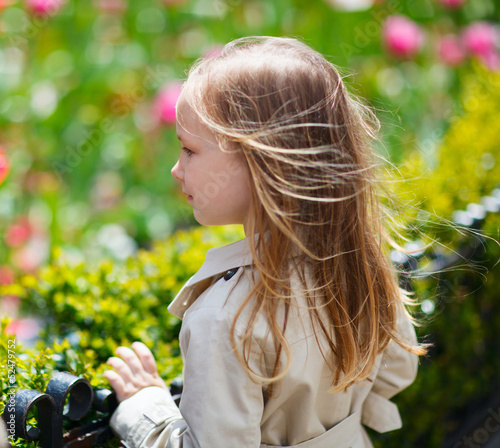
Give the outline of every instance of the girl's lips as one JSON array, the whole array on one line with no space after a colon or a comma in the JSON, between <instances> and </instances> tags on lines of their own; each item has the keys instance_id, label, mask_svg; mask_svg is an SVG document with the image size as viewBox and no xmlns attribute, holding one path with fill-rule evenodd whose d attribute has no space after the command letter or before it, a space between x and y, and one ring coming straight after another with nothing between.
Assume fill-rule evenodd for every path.
<instances>
[{"instance_id":1,"label":"girl's lips","mask_svg":"<svg viewBox=\"0 0 500 448\"><path fill-rule=\"evenodd\" d=\"M187 193L183 190L181 191L185 194L187 194L187 200L190 201L193 199L192 195L191 195Z\"/></svg>"}]
</instances>

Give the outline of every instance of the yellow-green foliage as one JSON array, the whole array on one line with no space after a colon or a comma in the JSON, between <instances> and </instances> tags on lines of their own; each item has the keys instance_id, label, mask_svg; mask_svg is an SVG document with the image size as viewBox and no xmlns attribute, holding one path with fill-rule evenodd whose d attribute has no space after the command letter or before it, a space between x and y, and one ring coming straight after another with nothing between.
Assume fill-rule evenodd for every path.
<instances>
[{"instance_id":1,"label":"yellow-green foliage","mask_svg":"<svg viewBox=\"0 0 500 448\"><path fill-rule=\"evenodd\" d=\"M496 265L500 257L499 244L492 239L485 239L482 250L474 255L475 264L471 270L466 266L435 275L431 279L413 281L418 301L431 301L436 310L429 315L422 314L423 326L417 329L421 338L433 344L428 357L422 359L417 380L410 388L395 398L403 415L404 430L388 435L374 435L376 447L441 447L446 437L461 429L472 419L478 419L492 393L499 388L500 371L498 333L500 326L500 266ZM500 127L497 122L500 108L500 74L493 74L478 67L476 75L467 79L463 100L463 112L454 119L449 130L441 142L437 153L432 156L419 150L409 155L400 170L405 182L397 184L396 193L405 201L409 201L416 208L408 208L405 215L424 219L418 222L432 240L437 239L454 249L459 245L468 244L472 236L468 231L464 234L451 226L433 225L442 222L439 218L452 219L452 211L463 209L500 186ZM500 213L488 213L482 231L494 239L499 240ZM413 220L402 217L405 224Z\"/></svg>"},{"instance_id":2,"label":"yellow-green foliage","mask_svg":"<svg viewBox=\"0 0 500 448\"><path fill-rule=\"evenodd\" d=\"M0 322L0 366L2 373L0 377L1 394L0 399L0 415L4 412L13 394L23 389L31 389L41 391L45 391L53 373L62 370L71 374L87 378L94 387L110 388L102 374L107 367L96 362L96 354L90 350L82 352L71 347L68 341L64 340L60 343L56 342L50 347L43 347L42 343L35 348L24 347L14 335L8 330L10 319L6 318ZM13 440L9 439L13 447L39 447L37 442L29 443L21 439ZM103 445L107 448L114 448L118 446L115 440ZM36 425L36 418L32 415L27 424ZM96 415L91 413L86 420L91 420Z\"/></svg>"},{"instance_id":3,"label":"yellow-green foliage","mask_svg":"<svg viewBox=\"0 0 500 448\"><path fill-rule=\"evenodd\" d=\"M96 266L68 264L63 253L57 254L54 262L42 270L37 277L29 276L22 277L17 285L0 286L0 295L15 294L20 296L26 309L33 310L34 305L46 322L43 338L35 349L28 350L17 344L15 348L16 358L16 389L29 388L44 391L53 371L60 370L87 377L94 387L109 387L102 374L107 368L105 363L118 345L129 345L136 340L141 340L151 348L157 358L160 375L168 382L180 374L182 367L177 338L181 322L167 312L167 306L188 278L194 274L202 264L208 249L229 243L245 237L240 226L220 228L198 228L188 231L179 231L166 241L155 244L151 251L142 251L122 265L107 261ZM6 322L2 322L0 357L2 368L0 383L3 393L0 402L0 411L8 398L8 369L4 368L8 363L8 340L14 338L4 332ZM20 440L16 446L26 447L30 445Z\"/></svg>"},{"instance_id":4,"label":"yellow-green foliage","mask_svg":"<svg viewBox=\"0 0 500 448\"><path fill-rule=\"evenodd\" d=\"M425 154L421 151L414 151L407 159L400 169L406 181L404 185L398 185L398 192L415 201L416 205L445 218L450 218L451 211L461 209L469 203L478 202L482 196L489 194L495 188L500 186L500 127L498 123L498 112L500 105L500 75L488 71L478 66L475 74L469 76L465 84L463 99L463 112L455 116L446 135L440 145L437 155Z\"/></svg>"}]
</instances>

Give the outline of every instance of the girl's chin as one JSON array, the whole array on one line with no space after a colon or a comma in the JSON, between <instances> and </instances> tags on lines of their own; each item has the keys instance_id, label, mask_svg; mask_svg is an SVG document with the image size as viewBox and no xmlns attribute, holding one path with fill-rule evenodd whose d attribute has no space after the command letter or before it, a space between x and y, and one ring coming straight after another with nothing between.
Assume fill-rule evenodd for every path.
<instances>
[{"instance_id":1,"label":"girl's chin","mask_svg":"<svg viewBox=\"0 0 500 448\"><path fill-rule=\"evenodd\" d=\"M224 221L219 220L212 216L207 216L206 214L200 213L200 210L195 207L193 209L193 215L195 219L200 225L205 226L218 226L225 225Z\"/></svg>"}]
</instances>

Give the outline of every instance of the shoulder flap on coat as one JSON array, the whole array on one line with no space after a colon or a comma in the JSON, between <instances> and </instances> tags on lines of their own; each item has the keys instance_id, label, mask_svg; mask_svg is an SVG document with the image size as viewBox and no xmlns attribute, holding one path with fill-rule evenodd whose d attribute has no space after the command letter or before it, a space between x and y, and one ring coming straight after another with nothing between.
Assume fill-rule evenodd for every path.
<instances>
[{"instance_id":1,"label":"shoulder flap on coat","mask_svg":"<svg viewBox=\"0 0 500 448\"><path fill-rule=\"evenodd\" d=\"M189 307L212 283L215 277L225 274L228 270L252 264L252 257L251 252L248 246L248 239L246 238L229 245L208 250L205 261L199 271L188 280L168 307L169 312L182 319L185 312Z\"/></svg>"},{"instance_id":2,"label":"shoulder flap on coat","mask_svg":"<svg viewBox=\"0 0 500 448\"><path fill-rule=\"evenodd\" d=\"M398 429L402 427L402 422L397 405L386 398L372 391L368 395L363 403L362 412L362 423L367 426L381 433Z\"/></svg>"}]
</instances>

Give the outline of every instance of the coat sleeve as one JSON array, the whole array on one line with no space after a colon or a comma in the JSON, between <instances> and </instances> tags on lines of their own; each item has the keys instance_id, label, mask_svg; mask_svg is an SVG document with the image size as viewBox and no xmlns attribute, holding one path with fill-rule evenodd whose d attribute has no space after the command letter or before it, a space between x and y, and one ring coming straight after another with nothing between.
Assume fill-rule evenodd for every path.
<instances>
[{"instance_id":1,"label":"coat sleeve","mask_svg":"<svg viewBox=\"0 0 500 448\"><path fill-rule=\"evenodd\" d=\"M112 427L131 448L208 448L217 446L219 448L233 448L238 446L259 447L261 438L260 425L263 409L262 387L254 383L233 352L230 342L231 321L220 308L205 308L188 313L184 321L180 337L184 356L184 387L179 411L166 390L154 387L144 389L120 404L112 419Z\"/></svg>"},{"instance_id":2,"label":"coat sleeve","mask_svg":"<svg viewBox=\"0 0 500 448\"><path fill-rule=\"evenodd\" d=\"M400 428L402 424L397 406L393 403L389 399L410 385L415 380L418 366L418 356L406 350L391 340L381 356L378 372L373 382L373 386L364 403L362 413L362 420L364 424L379 432L384 432ZM410 344L416 344L417 340L413 325L406 315L402 311L398 317L400 335Z\"/></svg>"},{"instance_id":3,"label":"coat sleeve","mask_svg":"<svg viewBox=\"0 0 500 448\"><path fill-rule=\"evenodd\" d=\"M377 393L386 398L390 398L413 383L416 377L418 366L418 356L409 352L400 346L396 342L391 341L383 353L380 367L372 389L373 392ZM411 345L416 345L417 339L413 325L405 313L401 312L398 317L398 327L401 337Z\"/></svg>"}]
</instances>

